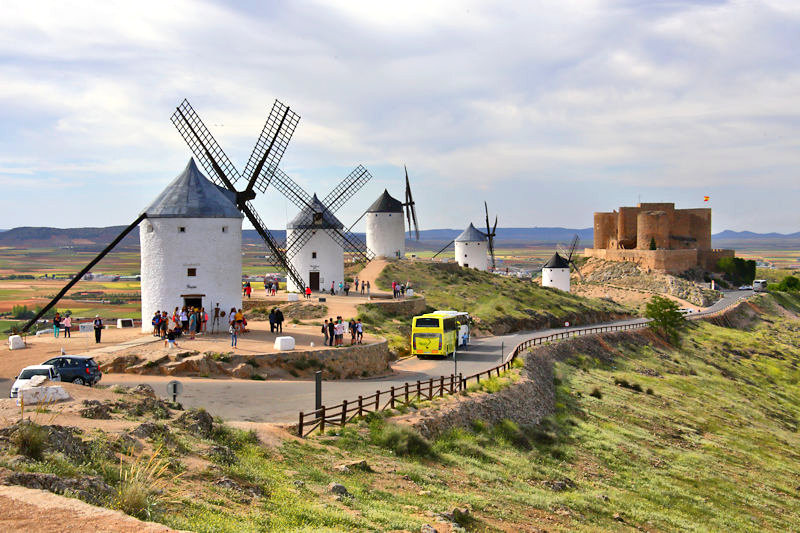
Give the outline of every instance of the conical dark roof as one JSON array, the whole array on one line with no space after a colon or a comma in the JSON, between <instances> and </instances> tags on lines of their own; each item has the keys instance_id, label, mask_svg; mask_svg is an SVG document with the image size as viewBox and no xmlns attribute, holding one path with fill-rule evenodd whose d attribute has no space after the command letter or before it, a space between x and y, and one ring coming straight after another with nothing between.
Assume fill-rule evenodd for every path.
<instances>
[{"instance_id":1,"label":"conical dark roof","mask_svg":"<svg viewBox=\"0 0 800 533\"><path fill-rule=\"evenodd\" d=\"M382 213L403 213L403 203L391 196L386 189L381 195L367 210L367 212Z\"/></svg>"},{"instance_id":2,"label":"conical dark roof","mask_svg":"<svg viewBox=\"0 0 800 533\"><path fill-rule=\"evenodd\" d=\"M236 206L234 193L221 188L209 181L198 168L192 157L183 172L174 179L150 205L144 212L150 218L243 218L242 214Z\"/></svg>"},{"instance_id":3,"label":"conical dark roof","mask_svg":"<svg viewBox=\"0 0 800 533\"><path fill-rule=\"evenodd\" d=\"M548 262L544 264L543 268L552 268L550 269L559 268L569 268L569 261L561 256L556 252L548 261Z\"/></svg>"},{"instance_id":4,"label":"conical dark roof","mask_svg":"<svg viewBox=\"0 0 800 533\"><path fill-rule=\"evenodd\" d=\"M310 205L303 208L294 219L287 224L287 229L338 229L340 230L344 228L343 224L331 213L314 194ZM315 213L322 214L319 219L315 220Z\"/></svg>"},{"instance_id":5,"label":"conical dark roof","mask_svg":"<svg viewBox=\"0 0 800 533\"><path fill-rule=\"evenodd\" d=\"M465 229L457 238L456 236L455 242L482 242L487 240L486 234L476 229L471 222L467 229Z\"/></svg>"}]
</instances>

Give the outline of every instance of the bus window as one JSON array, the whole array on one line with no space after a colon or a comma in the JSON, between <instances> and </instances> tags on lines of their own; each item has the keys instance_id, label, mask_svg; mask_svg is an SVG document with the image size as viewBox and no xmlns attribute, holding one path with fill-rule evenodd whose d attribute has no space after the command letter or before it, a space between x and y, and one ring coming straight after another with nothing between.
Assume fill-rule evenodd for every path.
<instances>
[{"instance_id":1,"label":"bus window","mask_svg":"<svg viewBox=\"0 0 800 533\"><path fill-rule=\"evenodd\" d=\"M440 318L424 317L419 317L415 319L414 326L422 328L440 328Z\"/></svg>"}]
</instances>

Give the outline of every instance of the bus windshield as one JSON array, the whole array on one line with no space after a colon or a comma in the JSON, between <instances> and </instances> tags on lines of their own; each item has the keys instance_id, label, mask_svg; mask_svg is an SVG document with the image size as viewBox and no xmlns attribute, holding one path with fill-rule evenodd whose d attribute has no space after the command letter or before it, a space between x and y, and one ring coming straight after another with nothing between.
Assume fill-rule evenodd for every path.
<instances>
[{"instance_id":1,"label":"bus windshield","mask_svg":"<svg viewBox=\"0 0 800 533\"><path fill-rule=\"evenodd\" d=\"M436 328L440 327L440 318L424 317L418 317L415 322L415 327L426 328Z\"/></svg>"}]
</instances>

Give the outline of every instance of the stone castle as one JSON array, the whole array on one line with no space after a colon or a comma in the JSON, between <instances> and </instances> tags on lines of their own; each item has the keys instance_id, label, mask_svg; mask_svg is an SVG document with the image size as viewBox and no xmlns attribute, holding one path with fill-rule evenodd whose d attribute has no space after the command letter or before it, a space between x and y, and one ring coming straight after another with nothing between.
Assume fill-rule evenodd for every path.
<instances>
[{"instance_id":1,"label":"stone castle","mask_svg":"<svg viewBox=\"0 0 800 533\"><path fill-rule=\"evenodd\" d=\"M675 209L674 203L641 203L636 207L620 207L619 212L594 212L594 247L585 249L585 256L614 261L631 261L646 269L677 273L698 267L708 271L717 270L718 259L735 256L733 250L711 249L711 208ZM651 249L653 241L656 249Z\"/></svg>"}]
</instances>

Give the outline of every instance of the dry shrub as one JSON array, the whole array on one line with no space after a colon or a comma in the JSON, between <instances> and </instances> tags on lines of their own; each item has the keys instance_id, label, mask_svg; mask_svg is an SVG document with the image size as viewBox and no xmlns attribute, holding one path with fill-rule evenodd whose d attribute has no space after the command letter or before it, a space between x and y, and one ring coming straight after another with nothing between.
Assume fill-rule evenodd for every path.
<instances>
[{"instance_id":1,"label":"dry shrub","mask_svg":"<svg viewBox=\"0 0 800 533\"><path fill-rule=\"evenodd\" d=\"M154 507L157 503L163 490L181 475L168 476L169 461L162 454L162 447L158 446L149 458L140 455L131 463L127 465L121 460L120 465L120 481L114 503L117 508L130 515L142 518L150 518Z\"/></svg>"}]
</instances>

